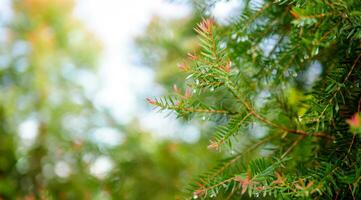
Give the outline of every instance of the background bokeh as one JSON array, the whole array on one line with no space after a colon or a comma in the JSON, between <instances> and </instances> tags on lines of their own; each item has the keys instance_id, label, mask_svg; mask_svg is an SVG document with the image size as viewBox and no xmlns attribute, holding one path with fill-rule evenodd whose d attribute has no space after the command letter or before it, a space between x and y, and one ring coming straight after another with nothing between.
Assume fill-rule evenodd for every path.
<instances>
[{"instance_id":1,"label":"background bokeh","mask_svg":"<svg viewBox=\"0 0 361 200\"><path fill-rule=\"evenodd\" d=\"M173 83L178 83L184 78L176 66L188 52L197 51L196 38L193 28L201 19L203 10L199 1L166 2L159 0L152 1L144 0L123 1L103 0L0 0L0 195L0 199L168 199L181 198L185 188L195 175L212 165L216 159L220 158L220 153L207 150L208 137L200 127L212 127L202 120L190 122L178 120L173 114L153 112L144 99L149 96L156 96L169 93ZM226 23L228 18L240 5L234 1L221 2L213 8L213 13L220 23Z\"/></svg>"}]
</instances>

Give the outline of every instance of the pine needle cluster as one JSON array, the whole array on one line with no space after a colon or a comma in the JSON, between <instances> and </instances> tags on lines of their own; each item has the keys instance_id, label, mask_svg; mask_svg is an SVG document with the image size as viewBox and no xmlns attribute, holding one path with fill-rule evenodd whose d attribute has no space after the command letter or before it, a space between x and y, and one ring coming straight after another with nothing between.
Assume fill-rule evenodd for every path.
<instances>
[{"instance_id":1,"label":"pine needle cluster","mask_svg":"<svg viewBox=\"0 0 361 200\"><path fill-rule=\"evenodd\" d=\"M220 162L217 166L196 178L190 188L192 198L237 199L241 198L297 199L361 199L361 146L360 142L361 74L361 0L280 0L278 1L245 1L241 15L231 21L228 25L218 26L212 18L205 19L196 26L195 30L199 36L200 52L188 53L188 61L178 67L188 75L185 81L185 92L174 85L174 96L170 96L148 100L148 102L161 110L172 110L180 117L188 119L201 117L218 124L212 135L208 148L212 150L229 152L229 157Z\"/></svg>"}]
</instances>

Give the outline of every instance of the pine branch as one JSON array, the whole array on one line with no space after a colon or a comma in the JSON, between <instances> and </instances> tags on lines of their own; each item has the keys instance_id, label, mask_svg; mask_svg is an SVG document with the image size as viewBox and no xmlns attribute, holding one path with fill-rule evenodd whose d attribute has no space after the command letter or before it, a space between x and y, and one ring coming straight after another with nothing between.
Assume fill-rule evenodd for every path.
<instances>
[{"instance_id":1,"label":"pine branch","mask_svg":"<svg viewBox=\"0 0 361 200\"><path fill-rule=\"evenodd\" d=\"M201 108L197 108L185 107L181 106L179 102L175 100L169 100L172 98L165 99L163 100L146 98L146 101L150 104L155 106L163 110L167 110L182 111L193 113L200 113L219 114L233 115L237 114L237 113L224 110L206 109Z\"/></svg>"},{"instance_id":2,"label":"pine branch","mask_svg":"<svg viewBox=\"0 0 361 200\"><path fill-rule=\"evenodd\" d=\"M225 126L221 126L217 128L217 132L214 134L214 138L216 139L211 140L211 144L207 147L210 149L212 149L219 150L220 146L224 144L225 142L229 141L230 137L234 135L238 132L239 129L249 117L251 114L249 113L244 116L237 116L230 120L228 124Z\"/></svg>"},{"instance_id":3,"label":"pine branch","mask_svg":"<svg viewBox=\"0 0 361 200\"><path fill-rule=\"evenodd\" d=\"M341 91L341 86L337 86L336 90L333 92L332 96L328 101L328 102L322 111L318 118L319 121L322 117L323 117L325 112L326 112L327 109L331 104L334 100L337 94L337 93ZM342 83L343 84L345 84L349 78L351 76L352 72L356 66L361 57L361 54L358 55L358 56L351 67L351 68L344 79Z\"/></svg>"},{"instance_id":4,"label":"pine branch","mask_svg":"<svg viewBox=\"0 0 361 200\"><path fill-rule=\"evenodd\" d=\"M249 162L249 169L244 173L230 177L209 185L200 184L200 188L196 189L194 193L194 197L207 196L208 192L217 188L217 191L221 190L220 186L231 182L235 183L234 184L232 191L238 183L242 195L248 190L262 191L266 189L266 182L268 182L264 180L270 180L273 178L272 176L277 168L279 168L285 160L278 160L270 165L267 164L264 159L257 159ZM253 193L248 193L251 195Z\"/></svg>"},{"instance_id":5,"label":"pine branch","mask_svg":"<svg viewBox=\"0 0 361 200\"><path fill-rule=\"evenodd\" d=\"M235 164L246 154L251 152L255 150L264 144L276 137L277 136L273 135L265 138L256 143L253 144L237 155L230 159L229 159L225 162L223 162L219 168L213 169L215 170L208 175L207 176L208 178L212 178L217 177L226 170L230 168L231 166ZM203 183L200 188L195 189L195 193L198 195L203 194L204 191L208 191L204 186L204 185L208 185L211 183L204 181L202 181ZM226 182L233 180L236 177L232 177Z\"/></svg>"},{"instance_id":6,"label":"pine branch","mask_svg":"<svg viewBox=\"0 0 361 200\"><path fill-rule=\"evenodd\" d=\"M242 96L237 90L235 85L228 75L223 76L225 75L222 73L220 73L218 78L225 81L225 85L245 107L250 113L252 115L258 119L266 124L270 125L270 126L281 130L292 134L295 134L307 136L311 136L325 138L330 140L334 140L335 138L334 137L324 133L319 132L311 134L301 130L292 130L281 126L276 124L256 113L254 109ZM213 26L214 25L209 25L213 23L209 21L205 21L200 24L208 24L208 25L209 26L202 25L203 27L207 27L209 28L198 29L197 33L198 32L202 32L202 29L205 33L200 34L204 37L208 37L206 36L213 38L212 30ZM220 61L218 60L218 56L216 56L218 53L216 49L217 48L212 48L211 50L213 54L217 58L217 62L216 66L217 66ZM214 39L210 39L211 42L212 40L212 46L216 46L216 44L214 44ZM218 68L222 68L219 65Z\"/></svg>"},{"instance_id":7,"label":"pine branch","mask_svg":"<svg viewBox=\"0 0 361 200\"><path fill-rule=\"evenodd\" d=\"M253 116L261 121L266 124L274 128L284 131L288 133L306 136L311 136L323 138L330 140L334 140L335 139L334 137L324 133L320 132L310 134L302 130L292 130L274 123L271 121L255 112L254 108L249 103L245 101L235 88L233 83L228 78L228 84L226 84L231 91Z\"/></svg>"},{"instance_id":8,"label":"pine branch","mask_svg":"<svg viewBox=\"0 0 361 200\"><path fill-rule=\"evenodd\" d=\"M191 64L180 68L190 74L185 81L200 97L197 101L194 96L187 98L180 96L179 104L166 104L161 109L173 109L181 116L185 113L200 113L223 114L208 148L218 150L225 143L231 144L239 135L243 141L239 143L243 148L232 147L232 151L242 151L235 156L223 161L214 169L199 178L198 185L191 190L198 197L228 199L248 191L250 197L261 194L265 196L273 195L277 198L291 199L296 198L361 198L357 184L361 179L359 175L361 168L357 165L360 161L359 140L352 127L359 127L361 120L348 119L355 111L360 112L361 102L360 94L361 72L358 67L361 57L359 53L361 36L359 11L355 8L361 6L358 1L340 1L336 3L327 1L292 1L284 0L278 3L270 1L251 7L252 1L248 1L241 16L218 32L213 21L204 19L194 30L198 33L200 44L200 53L188 55ZM308 73L313 73L318 70L314 80L308 82ZM248 155L254 157L260 155L263 159L246 160ZM279 139L286 136L292 141L285 143ZM282 161L274 161L270 157L278 155ZM263 156L263 146L271 148ZM296 155L294 159L286 160L290 153ZM251 122L260 126L250 127ZM254 130L255 134L243 134ZM213 106L202 105L203 101ZM230 34L223 38L222 33ZM302 94L293 94L293 90ZM282 163L281 167L274 163ZM321 138L316 140L309 138Z\"/></svg>"},{"instance_id":9,"label":"pine branch","mask_svg":"<svg viewBox=\"0 0 361 200\"><path fill-rule=\"evenodd\" d=\"M272 5L270 4L272 3L266 3L262 8L252 15L251 19L248 20L244 25L242 31L246 30L263 12Z\"/></svg>"}]
</instances>

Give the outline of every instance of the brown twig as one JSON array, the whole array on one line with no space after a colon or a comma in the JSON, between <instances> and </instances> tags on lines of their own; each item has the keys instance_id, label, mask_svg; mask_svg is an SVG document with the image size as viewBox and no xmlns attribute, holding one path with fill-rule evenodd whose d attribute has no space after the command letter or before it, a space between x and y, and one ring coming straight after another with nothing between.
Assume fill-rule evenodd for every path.
<instances>
[{"instance_id":1,"label":"brown twig","mask_svg":"<svg viewBox=\"0 0 361 200\"><path fill-rule=\"evenodd\" d=\"M281 157L282 160L287 154L288 154L293 150L291 149L295 149L293 148L306 136L301 135L300 137L299 135L299 138L293 142L291 146L285 151Z\"/></svg>"},{"instance_id":2,"label":"brown twig","mask_svg":"<svg viewBox=\"0 0 361 200\"><path fill-rule=\"evenodd\" d=\"M263 144L267 142L276 136L270 136L272 137L268 137L251 146L252 147L248 148L244 151L235 157L231 160L224 164L221 168L211 175L211 177L215 177L219 174L221 173L227 168L234 163L239 159L246 153L253 151L255 149L256 149Z\"/></svg>"},{"instance_id":3,"label":"brown twig","mask_svg":"<svg viewBox=\"0 0 361 200\"><path fill-rule=\"evenodd\" d=\"M345 83L348 79L352 73L357 64L361 57L361 54L359 54L351 68L344 80L343 83Z\"/></svg>"},{"instance_id":4,"label":"brown twig","mask_svg":"<svg viewBox=\"0 0 361 200\"><path fill-rule=\"evenodd\" d=\"M337 94L341 89L341 88L339 85L334 92L332 96L329 100L328 103L323 110L320 115L318 119L320 119L324 114L324 113L330 105L336 96ZM343 83L344 84L348 79L351 75L353 71L361 57L361 53L356 59L347 75L344 80ZM361 99L360 100L361 102Z\"/></svg>"},{"instance_id":5,"label":"brown twig","mask_svg":"<svg viewBox=\"0 0 361 200\"><path fill-rule=\"evenodd\" d=\"M352 190L352 186L349 184L348 183L349 189L350 190L353 200L355 200L355 197Z\"/></svg>"},{"instance_id":6,"label":"brown twig","mask_svg":"<svg viewBox=\"0 0 361 200\"><path fill-rule=\"evenodd\" d=\"M310 134L302 130L292 130L274 123L271 121L255 112L253 108L249 105L248 108L250 112L251 112L253 116L266 124L267 124L272 127L279 129L288 133L301 135L304 136L312 136L324 138L331 140L332 140L336 139L334 137L324 133L320 132Z\"/></svg>"}]
</instances>

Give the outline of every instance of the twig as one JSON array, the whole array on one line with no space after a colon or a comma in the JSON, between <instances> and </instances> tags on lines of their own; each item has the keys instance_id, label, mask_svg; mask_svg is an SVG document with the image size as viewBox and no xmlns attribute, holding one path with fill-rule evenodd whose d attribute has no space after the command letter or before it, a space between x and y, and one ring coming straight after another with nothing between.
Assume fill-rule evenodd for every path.
<instances>
[{"instance_id":1,"label":"twig","mask_svg":"<svg viewBox=\"0 0 361 200\"><path fill-rule=\"evenodd\" d=\"M267 9L271 4L272 3L266 3L263 7L254 14L252 18L248 21L247 22L244 26L242 30L242 31L249 27L252 22L258 17L260 16L258 15L261 15L263 11Z\"/></svg>"},{"instance_id":2,"label":"twig","mask_svg":"<svg viewBox=\"0 0 361 200\"><path fill-rule=\"evenodd\" d=\"M323 110L320 115L318 119L319 119L323 116L325 112L332 102L336 96L337 94L341 89L341 88L339 85L334 92L332 96L329 100L328 103ZM356 59L347 75L344 80L343 83L343 84L347 81L350 76L351 76L352 72L357 64L361 57L361 54L359 54L359 55ZM361 102L361 99L360 100Z\"/></svg>"},{"instance_id":3,"label":"twig","mask_svg":"<svg viewBox=\"0 0 361 200\"><path fill-rule=\"evenodd\" d=\"M267 119L268 118L263 117L258 114L252 109L250 111L254 117L255 117L266 124L267 124L273 127L284 131L289 133L296 134L304 136L312 136L324 138L331 140L332 140L336 139L334 137L327 134L321 132L313 133L311 134L306 132L302 130L292 130L274 123Z\"/></svg>"},{"instance_id":4,"label":"twig","mask_svg":"<svg viewBox=\"0 0 361 200\"><path fill-rule=\"evenodd\" d=\"M217 110L205 109L189 108L185 107L171 106L165 106L164 108L172 110L179 110L195 113L203 113L220 114L228 114L233 115L237 113L230 112L225 110Z\"/></svg>"},{"instance_id":5,"label":"twig","mask_svg":"<svg viewBox=\"0 0 361 200\"><path fill-rule=\"evenodd\" d=\"M359 54L359 55L356 59L350 70L344 80L343 83L345 83L348 79L352 73L354 69L361 57L361 54Z\"/></svg>"},{"instance_id":6,"label":"twig","mask_svg":"<svg viewBox=\"0 0 361 200\"><path fill-rule=\"evenodd\" d=\"M227 168L234 163L239 159L246 153L253 151L255 149L256 149L263 144L269 141L276 136L270 136L272 137L267 137L264 139L253 145L249 148L248 148L244 151L236 156L231 160L224 164L221 168L211 175L211 177L215 177L219 174L221 173Z\"/></svg>"},{"instance_id":7,"label":"twig","mask_svg":"<svg viewBox=\"0 0 361 200\"><path fill-rule=\"evenodd\" d=\"M246 119L252 114L250 113L249 113L244 117L242 119L238 124L240 127ZM225 138L222 138L222 140L218 142L218 145L222 145L225 141Z\"/></svg>"},{"instance_id":8,"label":"twig","mask_svg":"<svg viewBox=\"0 0 361 200\"><path fill-rule=\"evenodd\" d=\"M282 160L287 154L288 154L293 150L291 149L295 149L293 148L306 136L300 135L302 136L298 136L300 137L292 143L292 144L281 157Z\"/></svg>"},{"instance_id":9,"label":"twig","mask_svg":"<svg viewBox=\"0 0 361 200\"><path fill-rule=\"evenodd\" d=\"M351 143L345 156L343 159L343 161L347 158L351 151L352 147L354 143L354 141L356 137L356 135L353 135Z\"/></svg>"},{"instance_id":10,"label":"twig","mask_svg":"<svg viewBox=\"0 0 361 200\"><path fill-rule=\"evenodd\" d=\"M349 183L348 187L349 185L349 189L351 193L353 200L355 200L355 197L352 190L352 187Z\"/></svg>"}]
</instances>

